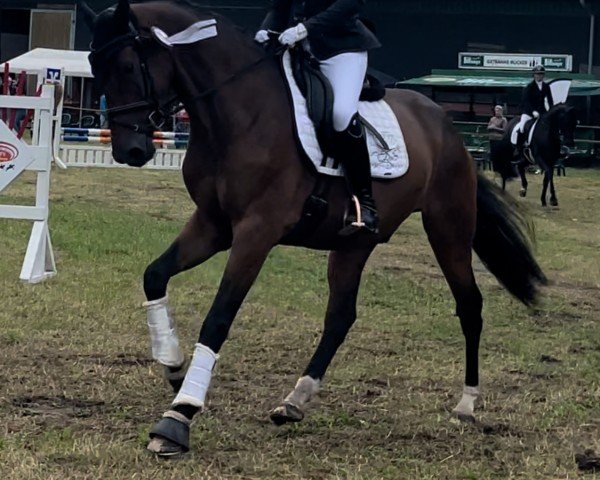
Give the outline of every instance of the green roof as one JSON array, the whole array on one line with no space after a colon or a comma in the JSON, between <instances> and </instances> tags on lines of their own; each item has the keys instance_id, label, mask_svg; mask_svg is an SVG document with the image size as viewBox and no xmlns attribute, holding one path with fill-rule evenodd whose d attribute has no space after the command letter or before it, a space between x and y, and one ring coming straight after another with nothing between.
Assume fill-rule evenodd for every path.
<instances>
[{"instance_id":1,"label":"green roof","mask_svg":"<svg viewBox=\"0 0 600 480\"><path fill-rule=\"evenodd\" d=\"M395 85L439 87L477 88L501 89L510 88L522 88L532 81L532 76L527 72L492 71L466 70L433 70L429 75L399 82ZM564 78L572 79L570 94L576 96L600 95L600 81L592 75L563 72L550 72L546 74L547 79Z\"/></svg>"}]
</instances>

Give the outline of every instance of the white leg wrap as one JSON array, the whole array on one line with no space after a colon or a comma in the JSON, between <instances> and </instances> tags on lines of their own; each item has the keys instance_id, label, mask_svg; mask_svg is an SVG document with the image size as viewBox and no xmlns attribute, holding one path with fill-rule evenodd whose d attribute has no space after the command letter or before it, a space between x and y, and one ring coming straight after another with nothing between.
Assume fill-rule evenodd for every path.
<instances>
[{"instance_id":1,"label":"white leg wrap","mask_svg":"<svg viewBox=\"0 0 600 480\"><path fill-rule=\"evenodd\" d=\"M321 380L316 380L309 376L304 376L298 380L294 389L285 399L284 402L292 404L300 408L310 401L313 396L317 394L320 389Z\"/></svg>"},{"instance_id":2,"label":"white leg wrap","mask_svg":"<svg viewBox=\"0 0 600 480\"><path fill-rule=\"evenodd\" d=\"M480 391L478 386L474 387L464 385L462 397L460 401L453 411L455 413L461 415L472 417L474 416L474 410L475 402L480 395Z\"/></svg>"},{"instance_id":3,"label":"white leg wrap","mask_svg":"<svg viewBox=\"0 0 600 480\"><path fill-rule=\"evenodd\" d=\"M202 409L204 407L206 394L211 381L212 371L216 363L218 356L209 348L197 342L195 347L195 351L182 386L173 403L173 406L181 404L191 405Z\"/></svg>"},{"instance_id":4,"label":"white leg wrap","mask_svg":"<svg viewBox=\"0 0 600 480\"><path fill-rule=\"evenodd\" d=\"M174 322L169 312L167 295L162 298L154 301L144 302L143 306L147 309L147 323L149 328L151 339L152 354L153 358L165 366L174 367L178 367L184 363L185 358L180 348Z\"/></svg>"}]
</instances>

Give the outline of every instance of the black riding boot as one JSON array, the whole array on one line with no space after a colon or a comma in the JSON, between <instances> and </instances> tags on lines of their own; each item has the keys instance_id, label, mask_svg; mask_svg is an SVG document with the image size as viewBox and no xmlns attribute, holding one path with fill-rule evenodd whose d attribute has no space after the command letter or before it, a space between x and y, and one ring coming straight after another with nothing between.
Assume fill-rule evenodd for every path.
<instances>
[{"instance_id":1,"label":"black riding boot","mask_svg":"<svg viewBox=\"0 0 600 480\"><path fill-rule=\"evenodd\" d=\"M516 142L514 150L514 156L517 157L521 157L524 146L525 140L525 133L520 131L517 132Z\"/></svg>"},{"instance_id":2,"label":"black riding boot","mask_svg":"<svg viewBox=\"0 0 600 480\"><path fill-rule=\"evenodd\" d=\"M335 132L335 149L336 157L343 165L346 178L352 195L358 200L359 206L357 206L354 197L349 203L344 220L344 227L339 231L340 235L350 235L362 229L372 233L378 233L378 225L379 221L375 204L372 194L370 160L365 135L356 115L347 129L342 132Z\"/></svg>"},{"instance_id":3,"label":"black riding boot","mask_svg":"<svg viewBox=\"0 0 600 480\"><path fill-rule=\"evenodd\" d=\"M516 152L517 159L519 160L523 159L532 165L535 165L535 161L532 156L530 148L525 146L526 138L526 132L519 132L517 136L517 143L515 148Z\"/></svg>"}]
</instances>

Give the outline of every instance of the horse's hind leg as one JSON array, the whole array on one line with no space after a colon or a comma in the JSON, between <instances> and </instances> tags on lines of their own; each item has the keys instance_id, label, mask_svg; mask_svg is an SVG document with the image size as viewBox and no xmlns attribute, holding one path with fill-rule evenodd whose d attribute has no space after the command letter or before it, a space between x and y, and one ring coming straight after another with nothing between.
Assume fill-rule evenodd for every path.
<instances>
[{"instance_id":1,"label":"horse's hind leg","mask_svg":"<svg viewBox=\"0 0 600 480\"><path fill-rule=\"evenodd\" d=\"M472 268L472 243L476 222L476 206L469 198L468 192L455 191L451 196L452 200L431 202L431 205L437 205L423 211L423 223L435 255L456 301L456 310L466 342L466 362L465 383L462 399L453 411L461 420L474 421L474 405L479 393L478 352L483 320L481 315L482 307L482 296L476 284Z\"/></svg>"},{"instance_id":2,"label":"horse's hind leg","mask_svg":"<svg viewBox=\"0 0 600 480\"><path fill-rule=\"evenodd\" d=\"M147 300L144 304L147 311L147 321L151 337L153 358L165 367L165 376L176 393L181 386L186 370L185 357L180 349L174 322L170 313L166 293L168 281L176 274L194 267L205 261L216 253L229 247L230 243L230 234L226 227L220 227L213 222L202 212L197 210L173 243L162 255L148 266L144 275L144 289Z\"/></svg>"},{"instance_id":3,"label":"horse's hind leg","mask_svg":"<svg viewBox=\"0 0 600 480\"><path fill-rule=\"evenodd\" d=\"M362 250L340 251L330 252L328 268L328 279L330 291L323 334L318 346L302 376L297 382L295 387L279 406L271 412L271 419L275 424L280 425L289 422L296 422L302 420L304 416L303 408L319 390L320 383L337 350L344 340L356 318L356 302L362 271L367 260L374 247L370 247Z\"/></svg>"},{"instance_id":4,"label":"horse's hind leg","mask_svg":"<svg viewBox=\"0 0 600 480\"><path fill-rule=\"evenodd\" d=\"M543 207L547 207L547 200L546 202L547 195L547 191L550 180L551 173L549 168L545 168L544 171L543 185L542 189L541 198L541 203Z\"/></svg>"}]
</instances>

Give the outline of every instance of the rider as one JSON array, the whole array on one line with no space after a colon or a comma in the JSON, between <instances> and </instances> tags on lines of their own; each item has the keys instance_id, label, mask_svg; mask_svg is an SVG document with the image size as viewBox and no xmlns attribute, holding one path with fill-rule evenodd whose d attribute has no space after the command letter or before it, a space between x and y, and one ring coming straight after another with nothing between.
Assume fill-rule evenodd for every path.
<instances>
[{"instance_id":1,"label":"rider","mask_svg":"<svg viewBox=\"0 0 600 480\"><path fill-rule=\"evenodd\" d=\"M517 127L519 133L517 141L517 145L520 150L524 142L524 132L525 124L533 118L538 118L543 113L547 111L544 101L546 98L550 109L553 105L552 94L549 85L544 81L545 73L545 67L541 65L536 65L533 69L534 80L525 87L523 92L522 109L521 119Z\"/></svg>"},{"instance_id":2,"label":"rider","mask_svg":"<svg viewBox=\"0 0 600 480\"><path fill-rule=\"evenodd\" d=\"M269 40L269 31L283 32L279 37L279 43L290 47L299 43L319 61L322 73L328 78L334 92L333 123L335 134L335 151L343 165L351 193L357 197L363 224L359 223L355 214L347 214L346 225L340 233L349 234L363 228L376 234L378 227L378 217L372 193L370 164L365 135L358 116L359 99L367 68L368 50L379 47L380 43L358 18L365 0L273 0L272 6L255 37L256 41L262 44Z\"/></svg>"}]
</instances>

